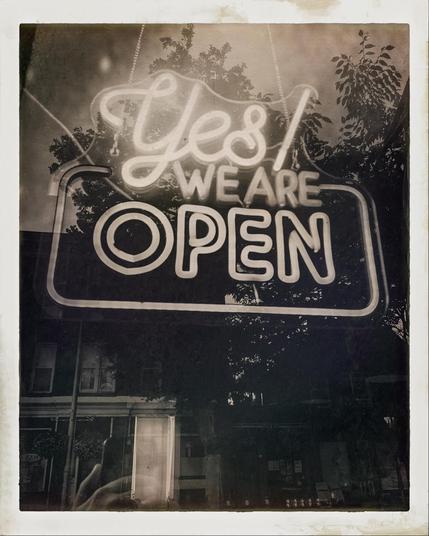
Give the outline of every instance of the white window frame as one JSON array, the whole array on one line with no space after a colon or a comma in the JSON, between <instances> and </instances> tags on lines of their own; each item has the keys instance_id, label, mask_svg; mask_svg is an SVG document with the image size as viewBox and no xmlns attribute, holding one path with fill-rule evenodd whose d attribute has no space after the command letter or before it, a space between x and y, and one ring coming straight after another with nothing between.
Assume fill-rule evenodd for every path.
<instances>
[{"instance_id":1,"label":"white window frame","mask_svg":"<svg viewBox=\"0 0 429 536\"><path fill-rule=\"evenodd\" d=\"M54 375L56 366L57 348L57 343L51 342L44 342L40 341L42 342L37 342L35 355L33 363L31 383L31 393L41 394L52 393ZM36 369L45 367L39 367L37 366L40 353L42 347L48 347L46 346L54 347L54 357L52 366L51 370L51 374L49 386L49 389L45 390L40 390L35 388Z\"/></svg>"}]
</instances>

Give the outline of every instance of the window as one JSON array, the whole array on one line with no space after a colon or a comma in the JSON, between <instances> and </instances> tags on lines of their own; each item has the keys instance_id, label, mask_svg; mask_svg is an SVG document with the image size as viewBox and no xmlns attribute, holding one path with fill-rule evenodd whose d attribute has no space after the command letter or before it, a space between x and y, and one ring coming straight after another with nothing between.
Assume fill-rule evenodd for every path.
<instances>
[{"instance_id":1,"label":"window","mask_svg":"<svg viewBox=\"0 0 429 536\"><path fill-rule=\"evenodd\" d=\"M84 344L82 347L82 362L81 366L80 387L80 392L114 392L115 389L114 366L111 358L103 354L102 348L95 344Z\"/></svg>"},{"instance_id":2,"label":"window","mask_svg":"<svg viewBox=\"0 0 429 536\"><path fill-rule=\"evenodd\" d=\"M190 458L192 457L197 458L205 456L205 452L203 444L199 437L186 437L184 434L182 437L182 457Z\"/></svg>"},{"instance_id":3,"label":"window","mask_svg":"<svg viewBox=\"0 0 429 536\"><path fill-rule=\"evenodd\" d=\"M30 453L25 453L21 456L20 465L20 485L23 492L43 492L45 487L47 467L47 461L45 458L41 458L38 454Z\"/></svg>"},{"instance_id":4,"label":"window","mask_svg":"<svg viewBox=\"0 0 429 536\"><path fill-rule=\"evenodd\" d=\"M52 388L55 364L57 345L53 343L39 343L37 346L32 381L32 391L39 393L51 393Z\"/></svg>"},{"instance_id":5,"label":"window","mask_svg":"<svg viewBox=\"0 0 429 536\"><path fill-rule=\"evenodd\" d=\"M199 488L197 489L180 489L179 496L179 501L181 506L192 508L192 507L199 506L206 504L207 500L205 488Z\"/></svg>"},{"instance_id":6,"label":"window","mask_svg":"<svg viewBox=\"0 0 429 536\"><path fill-rule=\"evenodd\" d=\"M49 432L49 428L33 428L29 429L25 428L20 430L20 444L21 448L20 461L20 488L22 493L39 493L45 490L48 460L33 451L33 443L36 437Z\"/></svg>"},{"instance_id":7,"label":"window","mask_svg":"<svg viewBox=\"0 0 429 536\"><path fill-rule=\"evenodd\" d=\"M268 471L280 471L280 460L268 460Z\"/></svg>"}]
</instances>

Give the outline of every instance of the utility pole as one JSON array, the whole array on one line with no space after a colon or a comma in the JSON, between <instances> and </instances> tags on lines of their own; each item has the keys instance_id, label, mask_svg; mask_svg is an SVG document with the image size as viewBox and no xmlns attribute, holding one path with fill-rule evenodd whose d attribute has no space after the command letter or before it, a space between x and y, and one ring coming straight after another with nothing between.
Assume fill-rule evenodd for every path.
<instances>
[{"instance_id":1,"label":"utility pole","mask_svg":"<svg viewBox=\"0 0 429 536\"><path fill-rule=\"evenodd\" d=\"M76 351L75 367L73 384L73 388L68 429L68 435L66 457L64 469L61 502L61 510L65 510L67 505L67 501L69 484L71 469L72 455L76 424L76 418L79 389L80 371L81 351L82 341L83 321L80 319L79 327Z\"/></svg>"}]
</instances>

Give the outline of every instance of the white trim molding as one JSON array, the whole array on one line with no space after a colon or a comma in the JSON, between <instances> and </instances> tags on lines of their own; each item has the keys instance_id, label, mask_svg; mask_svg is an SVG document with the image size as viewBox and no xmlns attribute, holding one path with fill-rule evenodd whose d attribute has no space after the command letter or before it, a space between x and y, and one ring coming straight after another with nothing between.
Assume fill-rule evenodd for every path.
<instances>
[{"instance_id":1,"label":"white trim molding","mask_svg":"<svg viewBox=\"0 0 429 536\"><path fill-rule=\"evenodd\" d=\"M176 404L174 400L169 400L161 398L153 399L148 399L143 397L129 396L80 396L78 400L77 416L93 416L100 417L145 415L146 416L174 415ZM42 397L21 397L20 401L21 417L68 417L70 413L71 396L44 396Z\"/></svg>"}]
</instances>

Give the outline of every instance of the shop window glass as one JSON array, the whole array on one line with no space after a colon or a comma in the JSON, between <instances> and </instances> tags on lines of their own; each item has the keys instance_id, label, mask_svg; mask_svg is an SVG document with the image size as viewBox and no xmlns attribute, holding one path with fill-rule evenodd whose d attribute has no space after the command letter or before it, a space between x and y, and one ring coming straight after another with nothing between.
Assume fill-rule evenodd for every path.
<instances>
[{"instance_id":1,"label":"shop window glass","mask_svg":"<svg viewBox=\"0 0 429 536\"><path fill-rule=\"evenodd\" d=\"M82 360L80 380L80 392L115 392L115 372L113 362L108 356L104 355L101 347L95 344L86 344L82 346Z\"/></svg>"},{"instance_id":2,"label":"shop window glass","mask_svg":"<svg viewBox=\"0 0 429 536\"><path fill-rule=\"evenodd\" d=\"M52 391L53 378L54 374L55 363L57 347L56 344L50 343L41 343L37 345L35 362L34 366L32 386L32 391L39 393L48 393Z\"/></svg>"}]
</instances>

